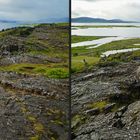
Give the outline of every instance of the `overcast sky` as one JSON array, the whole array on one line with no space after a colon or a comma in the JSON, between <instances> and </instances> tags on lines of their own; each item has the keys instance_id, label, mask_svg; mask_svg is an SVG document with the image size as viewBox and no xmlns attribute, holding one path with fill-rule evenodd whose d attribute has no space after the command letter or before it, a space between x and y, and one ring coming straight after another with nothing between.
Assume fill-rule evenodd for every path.
<instances>
[{"instance_id":1,"label":"overcast sky","mask_svg":"<svg viewBox=\"0 0 140 140\"><path fill-rule=\"evenodd\" d=\"M40 19L55 18L61 18L68 17L68 13L69 9L68 10L69 4L69 0L0 0L0 19L9 19L18 20L31 21Z\"/></svg>"},{"instance_id":2,"label":"overcast sky","mask_svg":"<svg viewBox=\"0 0 140 140\"><path fill-rule=\"evenodd\" d=\"M120 19L131 20L140 21L140 0L72 0L72 17L79 17L84 16L98 18L102 18L113 19L111 18Z\"/></svg>"}]
</instances>

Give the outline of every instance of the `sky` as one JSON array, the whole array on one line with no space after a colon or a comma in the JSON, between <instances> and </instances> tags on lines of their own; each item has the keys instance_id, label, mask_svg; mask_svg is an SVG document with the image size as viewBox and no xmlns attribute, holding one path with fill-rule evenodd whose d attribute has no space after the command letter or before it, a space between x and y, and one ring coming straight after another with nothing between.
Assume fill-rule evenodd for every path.
<instances>
[{"instance_id":1,"label":"sky","mask_svg":"<svg viewBox=\"0 0 140 140\"><path fill-rule=\"evenodd\" d=\"M97 18L115 19L120 19L134 21L140 21L140 0L72 0L72 16L73 18L78 17L84 17L82 16Z\"/></svg>"},{"instance_id":2,"label":"sky","mask_svg":"<svg viewBox=\"0 0 140 140\"><path fill-rule=\"evenodd\" d=\"M12 20L27 21L34 21L42 19L53 18L68 18L69 13L69 0L0 0L0 19Z\"/></svg>"}]
</instances>

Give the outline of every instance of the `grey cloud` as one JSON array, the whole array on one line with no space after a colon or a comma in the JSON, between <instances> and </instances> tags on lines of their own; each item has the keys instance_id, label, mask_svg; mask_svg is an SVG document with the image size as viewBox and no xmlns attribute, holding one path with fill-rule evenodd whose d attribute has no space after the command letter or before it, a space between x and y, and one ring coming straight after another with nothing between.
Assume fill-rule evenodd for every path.
<instances>
[{"instance_id":1,"label":"grey cloud","mask_svg":"<svg viewBox=\"0 0 140 140\"><path fill-rule=\"evenodd\" d=\"M85 2L99 2L99 1L111 1L111 0L75 0L75 1L85 1ZM112 1L113 1L113 0Z\"/></svg>"},{"instance_id":2,"label":"grey cloud","mask_svg":"<svg viewBox=\"0 0 140 140\"><path fill-rule=\"evenodd\" d=\"M73 8L73 11L75 14L76 12L79 17L82 16L94 17L105 18L112 19L117 18L127 20L133 20L140 21L139 14L140 16L140 1L138 0L105 0L74 0L72 1L77 1L75 8ZM78 2L80 6L78 8L78 4L77 4ZM73 15L73 17L76 17L76 15ZM84 2L84 6L83 4L82 2ZM93 8L92 6L93 3ZM87 4L85 3L87 2ZM73 5L74 7L74 4ZM86 7L85 5L86 4Z\"/></svg>"},{"instance_id":3,"label":"grey cloud","mask_svg":"<svg viewBox=\"0 0 140 140\"><path fill-rule=\"evenodd\" d=\"M69 1L67 0L61 0L61 3L60 0L9 0L9 2L5 3L1 3L0 6L0 18L9 19L29 20L45 19L48 18L56 18L56 17L60 18L64 17L68 17L69 12L68 7L69 9Z\"/></svg>"}]
</instances>

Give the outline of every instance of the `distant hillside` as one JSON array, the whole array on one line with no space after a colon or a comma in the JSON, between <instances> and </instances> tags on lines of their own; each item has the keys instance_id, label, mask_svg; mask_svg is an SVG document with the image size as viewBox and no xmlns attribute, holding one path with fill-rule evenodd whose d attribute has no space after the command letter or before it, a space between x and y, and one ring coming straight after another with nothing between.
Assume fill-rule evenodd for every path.
<instances>
[{"instance_id":1,"label":"distant hillside","mask_svg":"<svg viewBox=\"0 0 140 140\"><path fill-rule=\"evenodd\" d=\"M6 20L0 19L0 23L14 23L27 24L40 23L54 23L65 22L69 22L69 18L65 17L63 18L51 18L41 19L34 21L25 21L11 20Z\"/></svg>"},{"instance_id":2,"label":"distant hillside","mask_svg":"<svg viewBox=\"0 0 140 140\"><path fill-rule=\"evenodd\" d=\"M9 20L4 20L0 19L0 22L3 23L17 23L19 21Z\"/></svg>"},{"instance_id":3,"label":"distant hillside","mask_svg":"<svg viewBox=\"0 0 140 140\"><path fill-rule=\"evenodd\" d=\"M118 19L107 20L107 19L100 18L96 18L84 17L81 17L77 18L72 18L72 22L83 23L93 23L91 22L98 23L134 23L134 21L126 21Z\"/></svg>"},{"instance_id":4,"label":"distant hillside","mask_svg":"<svg viewBox=\"0 0 140 140\"><path fill-rule=\"evenodd\" d=\"M51 23L64 22L69 22L69 18L65 17L63 18L48 18L40 20L39 20L36 22L43 23Z\"/></svg>"}]
</instances>

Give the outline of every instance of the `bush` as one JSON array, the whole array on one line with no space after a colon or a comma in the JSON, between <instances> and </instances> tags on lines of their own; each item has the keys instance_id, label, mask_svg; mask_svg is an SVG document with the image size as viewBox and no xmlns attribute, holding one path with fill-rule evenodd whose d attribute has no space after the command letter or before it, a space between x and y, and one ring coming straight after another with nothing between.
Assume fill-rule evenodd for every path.
<instances>
[{"instance_id":1,"label":"bush","mask_svg":"<svg viewBox=\"0 0 140 140\"><path fill-rule=\"evenodd\" d=\"M67 69L59 68L55 68L48 70L47 75L49 78L55 78L59 79L64 78L68 78L69 76L69 71Z\"/></svg>"}]
</instances>

